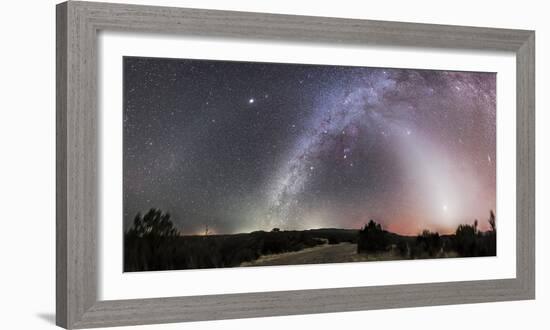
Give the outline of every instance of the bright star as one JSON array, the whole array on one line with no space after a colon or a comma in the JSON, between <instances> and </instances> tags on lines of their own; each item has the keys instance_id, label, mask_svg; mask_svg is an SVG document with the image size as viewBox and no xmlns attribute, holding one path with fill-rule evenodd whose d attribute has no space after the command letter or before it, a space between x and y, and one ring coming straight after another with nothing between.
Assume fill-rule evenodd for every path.
<instances>
[{"instance_id":1,"label":"bright star","mask_svg":"<svg viewBox=\"0 0 550 330\"><path fill-rule=\"evenodd\" d=\"M254 98L250 98L248 102L250 103L248 104L253 104L255 102Z\"/></svg>"}]
</instances>

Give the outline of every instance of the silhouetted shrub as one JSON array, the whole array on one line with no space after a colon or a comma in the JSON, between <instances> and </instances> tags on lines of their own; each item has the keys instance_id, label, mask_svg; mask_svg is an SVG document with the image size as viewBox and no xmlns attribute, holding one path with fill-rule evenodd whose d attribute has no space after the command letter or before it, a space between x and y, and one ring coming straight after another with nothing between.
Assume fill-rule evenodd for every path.
<instances>
[{"instance_id":1,"label":"silhouetted shrub","mask_svg":"<svg viewBox=\"0 0 550 330\"><path fill-rule=\"evenodd\" d=\"M458 253L462 256L468 256L466 257L475 256L477 246L477 242L476 238L477 234L477 220L474 225L463 224L459 225L455 233L455 248Z\"/></svg>"},{"instance_id":2,"label":"silhouetted shrub","mask_svg":"<svg viewBox=\"0 0 550 330\"><path fill-rule=\"evenodd\" d=\"M441 252L442 242L439 233L435 232L431 232L428 230L424 230L421 234L417 236L416 242L419 249L427 253L429 257L433 257L437 256Z\"/></svg>"}]
</instances>

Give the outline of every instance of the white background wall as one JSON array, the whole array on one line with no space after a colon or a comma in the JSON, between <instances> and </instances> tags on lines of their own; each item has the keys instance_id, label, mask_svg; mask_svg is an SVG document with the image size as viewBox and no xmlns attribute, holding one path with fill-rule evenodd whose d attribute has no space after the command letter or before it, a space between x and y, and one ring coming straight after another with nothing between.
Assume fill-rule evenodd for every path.
<instances>
[{"instance_id":1,"label":"white background wall","mask_svg":"<svg viewBox=\"0 0 550 330\"><path fill-rule=\"evenodd\" d=\"M50 329L54 327L55 295L55 77L55 1L26 0L4 2L0 11L1 36L0 69L0 302L3 311L0 315L0 329ZM363 1L235 0L141 1L136 0L123 2L205 8L388 20L513 28L534 29L537 34L537 298L533 301L497 303L344 313L148 326L143 329L279 329L336 329L348 327L358 328L409 329L448 329L511 328L548 329L550 325L550 290L548 277L550 269L549 208L546 202L550 193L548 185L550 156L544 141L550 139L550 131L545 129L548 124L550 100L547 92L550 87L550 22L544 1L445 1L405 0Z\"/></svg>"}]
</instances>

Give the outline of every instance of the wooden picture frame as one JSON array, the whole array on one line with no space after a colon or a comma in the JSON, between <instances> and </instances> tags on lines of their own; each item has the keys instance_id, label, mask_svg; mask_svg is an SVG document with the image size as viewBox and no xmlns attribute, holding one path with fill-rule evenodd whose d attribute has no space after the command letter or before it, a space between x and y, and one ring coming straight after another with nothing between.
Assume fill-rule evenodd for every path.
<instances>
[{"instance_id":1,"label":"wooden picture frame","mask_svg":"<svg viewBox=\"0 0 550 330\"><path fill-rule=\"evenodd\" d=\"M531 299L535 298L535 31L328 18L177 8L70 1L57 5L57 86L57 124L56 233L56 323L64 328L80 328L223 319L437 305ZM98 164L97 65L97 33L102 30L176 34L275 40L279 39L297 42L319 42L408 46L457 49L511 51L516 53L517 123L517 151L516 278L471 281L269 292L107 301L98 301L97 243L98 196L99 192L97 168Z\"/></svg>"}]
</instances>

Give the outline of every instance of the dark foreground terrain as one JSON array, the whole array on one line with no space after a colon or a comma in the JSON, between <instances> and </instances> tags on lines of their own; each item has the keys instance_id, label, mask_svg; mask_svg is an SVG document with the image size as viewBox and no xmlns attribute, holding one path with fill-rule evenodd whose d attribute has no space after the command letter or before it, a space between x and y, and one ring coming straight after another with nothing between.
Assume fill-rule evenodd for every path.
<instances>
[{"instance_id":1,"label":"dark foreground terrain","mask_svg":"<svg viewBox=\"0 0 550 330\"><path fill-rule=\"evenodd\" d=\"M329 245L344 243L357 244L358 230L334 229L317 229L302 231L282 231L268 232L260 231L249 233L230 235L187 236L155 237L133 237L129 235L125 235L124 264L124 271L130 271L214 268L239 266L245 262L251 262L263 256L299 251L316 246Z\"/></svg>"},{"instance_id":2,"label":"dark foreground terrain","mask_svg":"<svg viewBox=\"0 0 550 330\"><path fill-rule=\"evenodd\" d=\"M341 243L332 245L326 244L304 249L299 251L268 255L263 256L251 262L245 262L240 266L259 266L282 265L312 264L329 263L349 262L360 261L367 261L367 254L357 254L357 245L352 243Z\"/></svg>"},{"instance_id":3,"label":"dark foreground terrain","mask_svg":"<svg viewBox=\"0 0 550 330\"><path fill-rule=\"evenodd\" d=\"M415 259L484 256L496 256L496 231L494 215L491 211L489 221L492 230L484 232L477 230L477 221L472 225L460 225L454 235L440 235L426 230L416 236L403 236L383 230L381 226L372 220L361 229L315 229L300 231L282 231L276 228L271 232L261 231L230 235L204 235L182 236L174 229L169 215L153 208L142 217L138 214L132 228L125 233L124 242L124 272L141 271L214 268L227 267L310 264Z\"/></svg>"}]
</instances>

